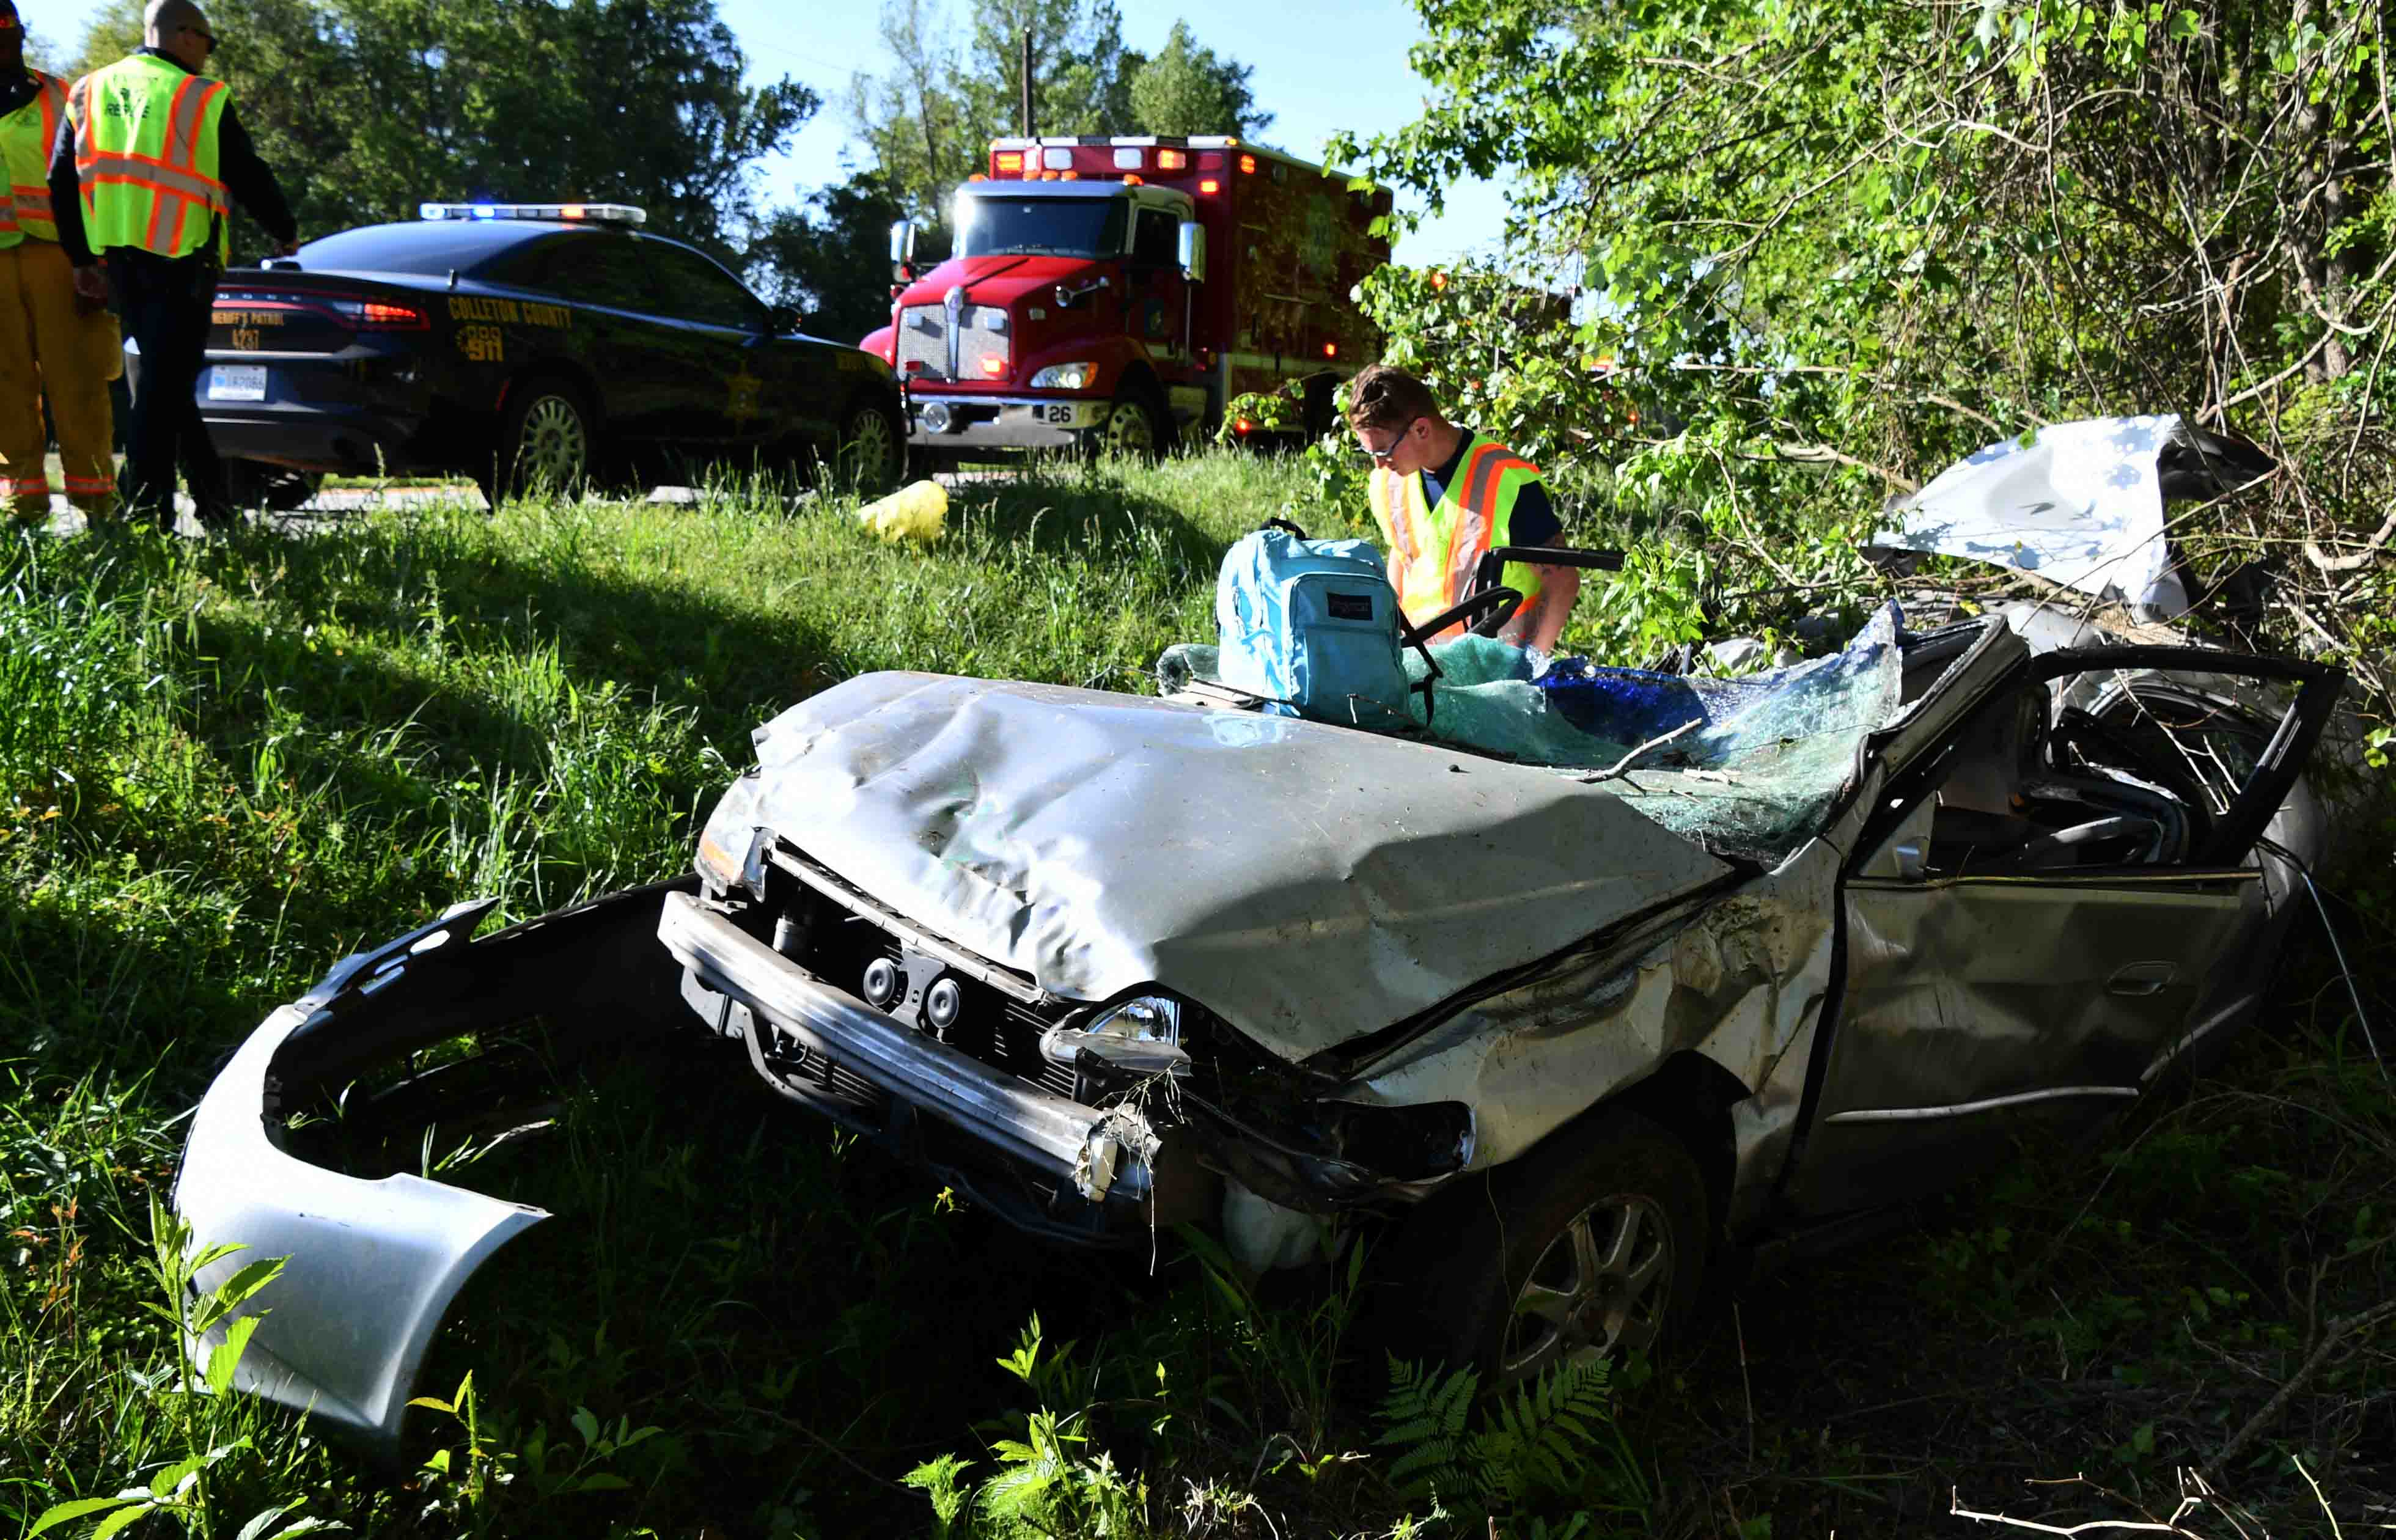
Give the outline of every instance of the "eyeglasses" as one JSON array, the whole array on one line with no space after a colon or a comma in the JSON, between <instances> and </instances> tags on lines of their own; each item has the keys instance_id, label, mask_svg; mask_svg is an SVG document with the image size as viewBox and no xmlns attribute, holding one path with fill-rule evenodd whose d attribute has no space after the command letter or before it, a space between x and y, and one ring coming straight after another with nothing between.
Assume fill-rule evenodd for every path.
<instances>
[{"instance_id":1,"label":"eyeglasses","mask_svg":"<svg viewBox=\"0 0 2396 1540\"><path fill-rule=\"evenodd\" d=\"M1386 465L1391 460L1404 442L1418 418L1409 419L1396 431L1386 446L1377 450L1366 445L1359 444L1357 453L1362 459L1376 466Z\"/></svg>"},{"instance_id":2,"label":"eyeglasses","mask_svg":"<svg viewBox=\"0 0 2396 1540\"><path fill-rule=\"evenodd\" d=\"M214 34L202 27L191 24L186 24L180 30L195 34L206 42L207 53L212 54L218 45L218 41Z\"/></svg>"}]
</instances>

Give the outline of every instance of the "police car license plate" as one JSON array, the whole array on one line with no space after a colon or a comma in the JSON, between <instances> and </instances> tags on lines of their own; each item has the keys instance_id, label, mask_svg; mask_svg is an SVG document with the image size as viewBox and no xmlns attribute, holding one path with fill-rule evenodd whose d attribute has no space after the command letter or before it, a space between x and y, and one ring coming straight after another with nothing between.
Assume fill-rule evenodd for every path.
<instances>
[{"instance_id":1,"label":"police car license plate","mask_svg":"<svg viewBox=\"0 0 2396 1540\"><path fill-rule=\"evenodd\" d=\"M265 398L268 370L264 365L220 365L210 366L207 394L209 400L261 401Z\"/></svg>"}]
</instances>

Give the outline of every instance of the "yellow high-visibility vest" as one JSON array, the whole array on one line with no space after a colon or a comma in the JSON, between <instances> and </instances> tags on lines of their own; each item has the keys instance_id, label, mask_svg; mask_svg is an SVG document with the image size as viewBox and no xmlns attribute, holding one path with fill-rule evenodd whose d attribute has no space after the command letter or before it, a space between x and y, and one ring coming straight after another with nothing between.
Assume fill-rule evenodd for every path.
<instances>
[{"instance_id":1,"label":"yellow high-visibility vest","mask_svg":"<svg viewBox=\"0 0 2396 1540\"><path fill-rule=\"evenodd\" d=\"M69 94L69 112L76 131L76 158L88 244L95 252L131 246L173 259L195 252L214 239L220 262L227 257L229 200L219 168L219 130L231 99L226 84L187 73L168 60L137 53L81 79Z\"/></svg>"},{"instance_id":2,"label":"yellow high-visibility vest","mask_svg":"<svg viewBox=\"0 0 2396 1540\"><path fill-rule=\"evenodd\" d=\"M1477 435L1469 436L1458 474L1444 486L1437 507L1429 506L1420 473L1398 474L1383 466L1373 470L1368 489L1372 511L1390 547L1400 558L1397 576L1400 607L1417 625L1464 599L1483 555L1496 546L1508 544L1511 515L1522 488L1539 478L1537 468L1502 445ZM1523 604L1505 630L1509 636L1531 635L1540 610L1543 588L1536 568L1511 562L1504 567L1503 585L1523 593ZM1450 627L1442 637L1462 634L1459 627Z\"/></svg>"},{"instance_id":3,"label":"yellow high-visibility vest","mask_svg":"<svg viewBox=\"0 0 2396 1540\"><path fill-rule=\"evenodd\" d=\"M39 86L34 99L0 119L0 160L4 160L10 186L7 199L0 201L0 249L11 248L28 237L56 242L58 234L47 186L47 169L59 126L66 109L66 87L60 79L28 68L26 73Z\"/></svg>"}]
</instances>

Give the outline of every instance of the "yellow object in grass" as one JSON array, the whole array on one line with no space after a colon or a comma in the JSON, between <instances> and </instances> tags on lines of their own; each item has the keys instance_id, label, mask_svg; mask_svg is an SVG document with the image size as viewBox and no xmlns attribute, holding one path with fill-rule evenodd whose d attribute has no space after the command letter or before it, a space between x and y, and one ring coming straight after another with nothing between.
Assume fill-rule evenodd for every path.
<instances>
[{"instance_id":1,"label":"yellow object in grass","mask_svg":"<svg viewBox=\"0 0 2396 1540\"><path fill-rule=\"evenodd\" d=\"M860 523L885 540L908 539L928 543L944 536L948 496L945 488L934 480L918 481L891 495L865 505L859 511Z\"/></svg>"}]
</instances>

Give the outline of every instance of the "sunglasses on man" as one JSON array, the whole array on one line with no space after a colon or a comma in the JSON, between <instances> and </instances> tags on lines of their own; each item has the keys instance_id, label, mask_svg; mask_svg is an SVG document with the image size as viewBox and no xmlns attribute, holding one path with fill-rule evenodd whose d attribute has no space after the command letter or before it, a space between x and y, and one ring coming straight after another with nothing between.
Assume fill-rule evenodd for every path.
<instances>
[{"instance_id":1,"label":"sunglasses on man","mask_svg":"<svg viewBox=\"0 0 2396 1540\"><path fill-rule=\"evenodd\" d=\"M1368 445L1359 443L1356 453L1363 461L1375 466L1386 466L1395 455L1410 432L1412 427L1420 418L1409 419L1396 431L1384 447L1377 449Z\"/></svg>"},{"instance_id":2,"label":"sunglasses on man","mask_svg":"<svg viewBox=\"0 0 2396 1540\"><path fill-rule=\"evenodd\" d=\"M202 26L186 23L180 29L184 32L194 34L203 39L206 46L206 52L212 55L219 44L215 34Z\"/></svg>"}]
</instances>

